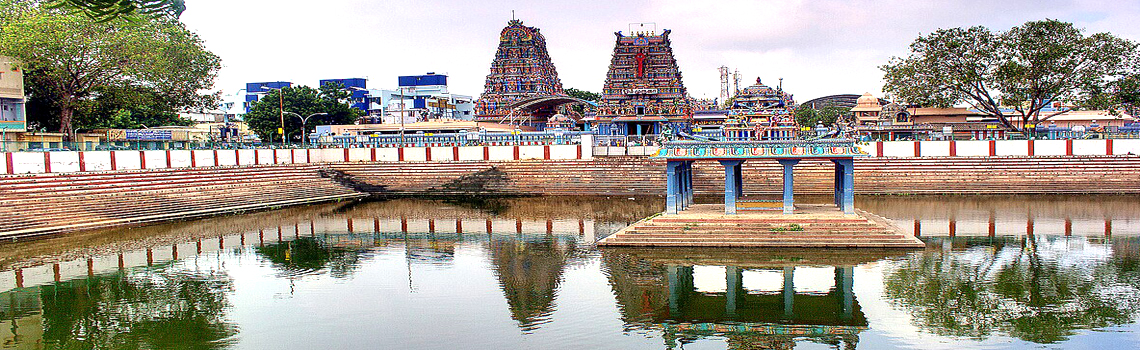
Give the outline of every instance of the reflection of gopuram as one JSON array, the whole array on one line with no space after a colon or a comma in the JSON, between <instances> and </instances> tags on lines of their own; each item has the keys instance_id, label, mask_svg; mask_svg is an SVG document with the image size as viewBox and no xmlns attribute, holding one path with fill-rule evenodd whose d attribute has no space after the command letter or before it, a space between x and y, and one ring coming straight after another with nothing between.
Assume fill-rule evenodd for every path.
<instances>
[{"instance_id":1,"label":"reflection of gopuram","mask_svg":"<svg viewBox=\"0 0 1140 350\"><path fill-rule=\"evenodd\" d=\"M682 82L682 76L672 52L668 29L659 35L652 31L631 33L627 36L617 31L613 56L606 79L598 112L598 132L602 134L625 135L659 134L663 125L672 124L677 127L683 127L691 121L692 115L687 92Z\"/></svg>"},{"instance_id":2,"label":"reflection of gopuram","mask_svg":"<svg viewBox=\"0 0 1140 350\"><path fill-rule=\"evenodd\" d=\"M475 105L475 121L503 122L509 119L523 126L529 126L541 129L545 124L547 119L556 113L556 105L548 105L543 108L515 111L513 107L516 102L537 96L566 96L547 50L544 36L540 33L538 28L525 26L521 20L511 20L501 33L499 45L485 84L485 89Z\"/></svg>"},{"instance_id":3,"label":"reflection of gopuram","mask_svg":"<svg viewBox=\"0 0 1140 350\"><path fill-rule=\"evenodd\" d=\"M826 251L815 255L786 251L709 251L694 257L675 250L645 250L607 249L603 256L624 321L632 327L661 330L671 349L678 342L692 341L705 336L724 336L732 349L770 348L775 349L791 349L796 342L805 340L849 348L854 348L858 341L858 333L867 328L867 321L854 297L853 290L853 266L882 258L879 253ZM795 270L806 265L831 267L831 281L810 281L814 284L824 283L832 285L827 291L800 291L795 284ZM700 290L694 283L696 278L724 280L723 291ZM724 275L696 277L694 266L719 267Z\"/></svg>"},{"instance_id":4,"label":"reflection of gopuram","mask_svg":"<svg viewBox=\"0 0 1140 350\"><path fill-rule=\"evenodd\" d=\"M571 251L570 246L557 240L491 240L487 245L495 271L510 309L511 316L524 331L530 331L549 320L549 316L554 310L553 303L556 291L561 280L561 276Z\"/></svg>"}]
</instances>

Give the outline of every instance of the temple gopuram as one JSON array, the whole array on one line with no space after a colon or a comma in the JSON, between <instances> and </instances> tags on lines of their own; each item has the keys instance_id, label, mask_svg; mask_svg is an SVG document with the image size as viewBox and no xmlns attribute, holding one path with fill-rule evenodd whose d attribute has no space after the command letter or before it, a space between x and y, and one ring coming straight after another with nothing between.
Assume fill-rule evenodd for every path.
<instances>
[{"instance_id":1,"label":"temple gopuram","mask_svg":"<svg viewBox=\"0 0 1140 350\"><path fill-rule=\"evenodd\" d=\"M485 84L485 90L476 103L474 120L514 124L523 127L541 130L545 127L548 118L556 114L559 103L526 104L527 101L552 97L566 97L561 83L547 50L545 39L538 28L525 26L522 21L512 19L501 32L499 45Z\"/></svg>"},{"instance_id":2,"label":"temple gopuram","mask_svg":"<svg viewBox=\"0 0 1140 350\"><path fill-rule=\"evenodd\" d=\"M758 77L755 84L747 87L734 97L728 117L724 124L726 136L730 138L742 138L768 140L790 139L796 137L797 126L792 113L795 107L795 102L791 94L784 92L781 85L774 89L762 83Z\"/></svg>"},{"instance_id":3,"label":"temple gopuram","mask_svg":"<svg viewBox=\"0 0 1140 350\"><path fill-rule=\"evenodd\" d=\"M635 32L627 36L617 31L613 56L606 78L597 115L597 129L598 134L628 135L660 134L663 126L667 125L679 130L687 130L692 118L692 113L687 92L682 82L682 76L673 54L669 37L670 31L666 29L660 36L653 32Z\"/></svg>"}]
</instances>

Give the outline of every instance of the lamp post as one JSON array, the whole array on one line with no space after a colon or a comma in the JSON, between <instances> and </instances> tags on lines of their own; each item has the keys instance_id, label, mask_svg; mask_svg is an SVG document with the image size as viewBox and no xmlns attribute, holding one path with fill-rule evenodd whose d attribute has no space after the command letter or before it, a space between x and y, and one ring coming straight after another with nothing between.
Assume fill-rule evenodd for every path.
<instances>
[{"instance_id":1,"label":"lamp post","mask_svg":"<svg viewBox=\"0 0 1140 350\"><path fill-rule=\"evenodd\" d=\"M281 135L282 146L283 148L286 142L286 138L284 130L284 121L283 100L283 87L273 88L275 87L261 86L268 90L278 90L279 100L279 106L280 126L279 130Z\"/></svg>"},{"instance_id":2,"label":"lamp post","mask_svg":"<svg viewBox=\"0 0 1140 350\"><path fill-rule=\"evenodd\" d=\"M307 138L306 128L307 120L314 116L321 115L329 115L323 112L311 114L305 117L303 117L296 113L290 112L284 112L292 115L302 120L301 137L302 135L302 146L306 145L306 136Z\"/></svg>"}]
</instances>

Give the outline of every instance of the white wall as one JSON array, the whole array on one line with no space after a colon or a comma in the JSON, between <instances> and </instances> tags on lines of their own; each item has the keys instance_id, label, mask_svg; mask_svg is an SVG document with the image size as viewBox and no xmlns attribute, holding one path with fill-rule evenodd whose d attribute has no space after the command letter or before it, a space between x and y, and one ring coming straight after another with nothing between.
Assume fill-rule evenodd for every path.
<instances>
[{"instance_id":1,"label":"white wall","mask_svg":"<svg viewBox=\"0 0 1140 350\"><path fill-rule=\"evenodd\" d=\"M1073 155L1107 155L1106 144L1106 140L1073 140Z\"/></svg>"},{"instance_id":2,"label":"white wall","mask_svg":"<svg viewBox=\"0 0 1140 350\"><path fill-rule=\"evenodd\" d=\"M955 141L956 152L957 156L969 157L974 156L989 156L990 146L989 141L981 140L975 141Z\"/></svg>"},{"instance_id":3,"label":"white wall","mask_svg":"<svg viewBox=\"0 0 1140 350\"><path fill-rule=\"evenodd\" d=\"M539 146L532 145L530 146L519 146L519 159L544 159L545 155L545 151L544 146L538 145Z\"/></svg>"},{"instance_id":4,"label":"white wall","mask_svg":"<svg viewBox=\"0 0 1140 350\"><path fill-rule=\"evenodd\" d=\"M80 171L79 158L78 152L48 152L50 156L51 167L50 168L52 172L76 172Z\"/></svg>"},{"instance_id":5,"label":"white wall","mask_svg":"<svg viewBox=\"0 0 1140 350\"><path fill-rule=\"evenodd\" d=\"M85 171L107 171L111 170L110 151L91 151L87 152L84 152Z\"/></svg>"},{"instance_id":6,"label":"white wall","mask_svg":"<svg viewBox=\"0 0 1140 350\"><path fill-rule=\"evenodd\" d=\"M467 161L478 160L484 160L484 148L480 146L481 147L459 147L459 160Z\"/></svg>"},{"instance_id":7,"label":"white wall","mask_svg":"<svg viewBox=\"0 0 1140 350\"><path fill-rule=\"evenodd\" d=\"M489 150L489 160L514 160L514 146L488 146Z\"/></svg>"},{"instance_id":8,"label":"white wall","mask_svg":"<svg viewBox=\"0 0 1140 350\"><path fill-rule=\"evenodd\" d=\"M914 141L885 141L883 144L883 156L888 157L914 157Z\"/></svg>"},{"instance_id":9,"label":"white wall","mask_svg":"<svg viewBox=\"0 0 1140 350\"><path fill-rule=\"evenodd\" d=\"M1000 142L995 142L995 154L999 156L1028 156L1028 149L1029 141L1025 140L1007 140Z\"/></svg>"},{"instance_id":10,"label":"white wall","mask_svg":"<svg viewBox=\"0 0 1140 350\"><path fill-rule=\"evenodd\" d=\"M241 150L237 150L237 164L242 165L252 165L257 163L257 156L255 150L247 150L243 149Z\"/></svg>"},{"instance_id":11,"label":"white wall","mask_svg":"<svg viewBox=\"0 0 1140 350\"><path fill-rule=\"evenodd\" d=\"M145 166L147 169L162 168L166 168L167 166L166 151L153 150L155 151L142 151L142 156L145 160Z\"/></svg>"},{"instance_id":12,"label":"white wall","mask_svg":"<svg viewBox=\"0 0 1140 350\"><path fill-rule=\"evenodd\" d=\"M1140 139L1117 139L1113 141L1113 154L1118 155L1125 155L1129 154L1140 155Z\"/></svg>"},{"instance_id":13,"label":"white wall","mask_svg":"<svg viewBox=\"0 0 1140 350\"><path fill-rule=\"evenodd\" d=\"M414 161L421 162L427 160L427 147L408 147L404 149L404 161Z\"/></svg>"},{"instance_id":14,"label":"white wall","mask_svg":"<svg viewBox=\"0 0 1140 350\"><path fill-rule=\"evenodd\" d=\"M1066 140L1034 140L1034 152L1036 156L1061 156L1066 155Z\"/></svg>"},{"instance_id":15,"label":"white wall","mask_svg":"<svg viewBox=\"0 0 1140 350\"><path fill-rule=\"evenodd\" d=\"M456 160L454 153L454 147L430 147L431 157L432 161L452 161Z\"/></svg>"},{"instance_id":16,"label":"white wall","mask_svg":"<svg viewBox=\"0 0 1140 350\"><path fill-rule=\"evenodd\" d=\"M197 166L202 167L217 166L216 161L214 157L214 151L210 150L195 150L191 151L194 158L194 161Z\"/></svg>"},{"instance_id":17,"label":"white wall","mask_svg":"<svg viewBox=\"0 0 1140 350\"><path fill-rule=\"evenodd\" d=\"M191 163L192 151L184 150L172 150L169 155L170 157L170 165L175 168L190 167Z\"/></svg>"},{"instance_id":18,"label":"white wall","mask_svg":"<svg viewBox=\"0 0 1140 350\"><path fill-rule=\"evenodd\" d=\"M111 151L114 153L116 170L140 169L141 165L141 155L139 151Z\"/></svg>"},{"instance_id":19,"label":"white wall","mask_svg":"<svg viewBox=\"0 0 1140 350\"><path fill-rule=\"evenodd\" d=\"M43 152L13 152L12 155L14 173L18 174L29 173L41 173L45 172L45 162Z\"/></svg>"}]
</instances>

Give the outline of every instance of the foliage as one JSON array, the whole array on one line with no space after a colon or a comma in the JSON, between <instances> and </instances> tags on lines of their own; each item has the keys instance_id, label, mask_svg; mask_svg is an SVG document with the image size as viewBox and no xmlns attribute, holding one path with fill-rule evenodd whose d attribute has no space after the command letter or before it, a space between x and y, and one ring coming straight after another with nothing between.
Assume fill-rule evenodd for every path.
<instances>
[{"instance_id":1,"label":"foliage","mask_svg":"<svg viewBox=\"0 0 1140 350\"><path fill-rule=\"evenodd\" d=\"M1057 248L1071 246L1049 242L1047 238L1029 237L1022 243L995 241L992 246L979 246L956 252L930 251L910 257L884 276L884 295L908 310L918 327L936 334L984 339L997 332L1035 343L1061 342L1081 329L1092 329L1132 323L1140 309L1140 305L1134 302L1140 295L1140 270L1132 259L1114 257L1110 260L1078 264L1071 263L1072 259L1061 257L1081 253Z\"/></svg>"},{"instance_id":2,"label":"foliage","mask_svg":"<svg viewBox=\"0 0 1140 350\"><path fill-rule=\"evenodd\" d=\"M249 111L244 117L249 127L264 141L271 142L280 140L281 136L277 129L281 127L281 111L280 104L284 105L284 128L289 140L301 141L301 134L300 130L302 121L291 113L304 117L317 113L328 113L310 118L306 124L309 129L317 125L335 125L355 123L364 112L351 107L348 98L352 95L339 84L333 83L322 86L320 90L305 86L287 87L271 91L260 97L259 101L253 103Z\"/></svg>"},{"instance_id":3,"label":"foliage","mask_svg":"<svg viewBox=\"0 0 1140 350\"><path fill-rule=\"evenodd\" d=\"M153 14L168 14L177 18L185 9L184 0L53 0L49 2L53 8L62 8L66 7L78 9L88 16L99 21L108 21L123 16L140 13Z\"/></svg>"},{"instance_id":4,"label":"foliage","mask_svg":"<svg viewBox=\"0 0 1140 350\"><path fill-rule=\"evenodd\" d=\"M595 93L574 88L568 88L563 91L571 97L593 102L597 103L600 99L600 94ZM580 104L576 104L571 107L575 112L581 114L585 114L586 106Z\"/></svg>"},{"instance_id":5,"label":"foliage","mask_svg":"<svg viewBox=\"0 0 1140 350\"><path fill-rule=\"evenodd\" d=\"M290 276L311 275L328 268L330 276L337 278L349 277L359 265L361 257L359 251L337 247L327 247L312 237L303 237L290 241L270 244L255 248L257 253L271 261L276 268L280 269L282 273Z\"/></svg>"},{"instance_id":6,"label":"foliage","mask_svg":"<svg viewBox=\"0 0 1140 350\"><path fill-rule=\"evenodd\" d=\"M100 118L118 115L121 109L132 110L132 118L138 115L168 118L178 109L211 108L218 97L199 93L211 87L220 65L219 58L205 49L201 39L189 31L175 19L158 16L129 15L130 20L125 19L97 22L83 15L65 13L45 8L33 7L14 14L0 23L0 54L11 56L22 62L29 92L31 120L42 127L52 126L71 137L76 130L115 122L101 122ZM162 111L133 110L132 101L151 101L144 109L158 108ZM107 115L82 115L83 111L93 112L103 110ZM41 115L50 109L55 111L48 116ZM125 102L117 106L110 106L115 101ZM143 124L142 119L128 124ZM77 117L86 120L76 124Z\"/></svg>"},{"instance_id":7,"label":"foliage","mask_svg":"<svg viewBox=\"0 0 1140 350\"><path fill-rule=\"evenodd\" d=\"M1072 24L1053 20L1028 22L1004 32L994 32L984 27L942 29L916 39L910 46L911 53L905 58L893 57L888 64L881 67L885 74L884 91L908 103L933 107L949 107L963 103L997 119L1008 128L1044 121L1065 111L1077 109L1110 109L1120 106L1120 95L1112 93L1114 82L1136 73L1140 59L1134 42L1105 33L1086 35ZM1042 115L1042 109L1056 103L1073 107Z\"/></svg>"},{"instance_id":8,"label":"foliage","mask_svg":"<svg viewBox=\"0 0 1140 350\"><path fill-rule=\"evenodd\" d=\"M43 323L43 339L49 344L47 348L78 349L132 348L210 348L229 345L238 331L236 326L226 321L225 311L231 306L226 294L233 292L233 281L223 274L189 271L171 264L144 269L133 269L40 287Z\"/></svg>"},{"instance_id":9,"label":"foliage","mask_svg":"<svg viewBox=\"0 0 1140 350\"><path fill-rule=\"evenodd\" d=\"M821 122L824 126L832 126L836 121L841 119L845 115L849 113L848 109L839 106L831 105L828 105L817 108L813 108L805 106L799 107L792 113L798 125L809 127L813 127Z\"/></svg>"}]
</instances>

